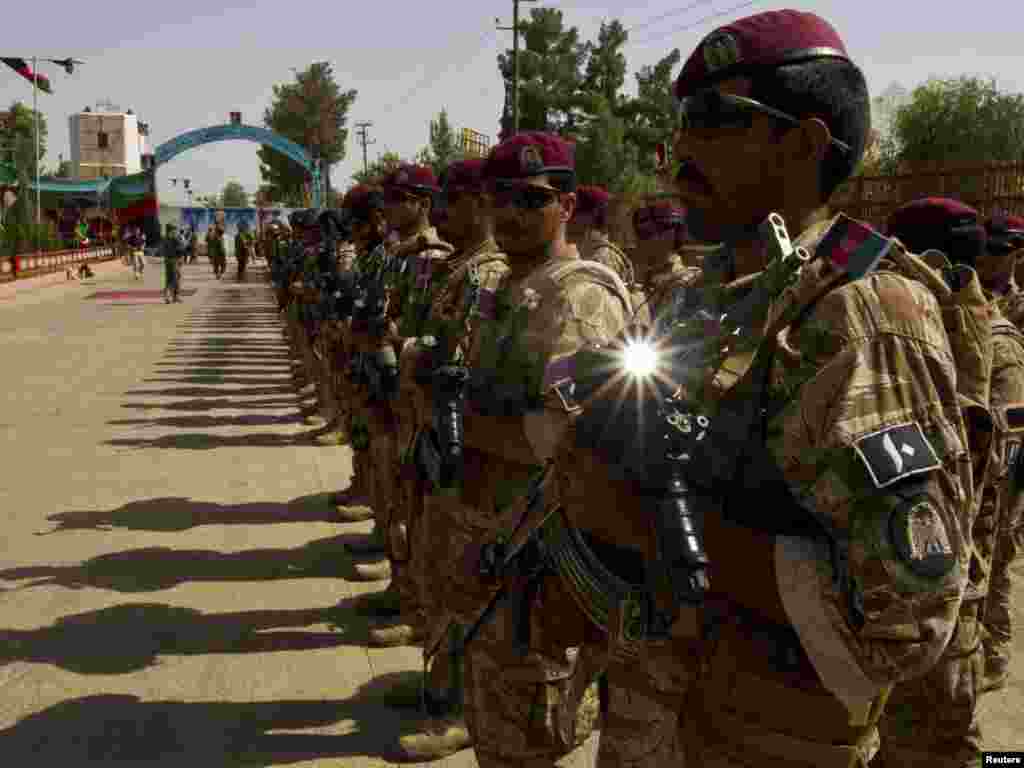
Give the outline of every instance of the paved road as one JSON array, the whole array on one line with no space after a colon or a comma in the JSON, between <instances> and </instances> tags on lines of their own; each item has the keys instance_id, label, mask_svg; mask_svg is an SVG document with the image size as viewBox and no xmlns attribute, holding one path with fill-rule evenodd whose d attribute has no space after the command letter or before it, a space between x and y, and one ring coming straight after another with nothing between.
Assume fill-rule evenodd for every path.
<instances>
[{"instance_id":1,"label":"paved road","mask_svg":"<svg viewBox=\"0 0 1024 768\"><path fill-rule=\"evenodd\" d=\"M0 504L5 516L0 578L0 764L14 766L155 765L222 768L237 765L376 766L388 764L398 735L416 722L414 673L421 660L415 648L368 650L361 645L367 629L344 604L361 591L380 587L347 582L342 541L370 526L332 523L325 495L346 485L351 471L349 449L295 444L305 430L270 292L255 274L245 283L213 280L207 263L186 267L185 288L198 290L181 304L165 305L159 297L163 271L152 261L141 284L124 268L108 268L94 280L23 289L0 303L0 343L6 397L0 398ZM470 749L443 762L447 766L475 766Z\"/></svg>"},{"instance_id":2,"label":"paved road","mask_svg":"<svg viewBox=\"0 0 1024 768\"><path fill-rule=\"evenodd\" d=\"M305 429L288 372L286 351L268 290L255 274L247 283L213 280L207 263L186 267L185 288L197 290L180 305L164 305L158 296L162 270L152 262L141 284L124 268L107 268L90 283L62 283L20 291L0 302L0 341L6 396L0 399L0 506L6 516L0 557L0 760L5 765L104 766L113 765L229 768L233 766L388 766L398 734L416 725L416 648L369 650L361 645L366 628L345 605L355 594L378 587L349 582L341 541L370 527L331 523L325 494L345 486L351 470L348 450L297 443ZM1018 647L1014 687L985 699L984 722L992 748L1021 748L1024 705L1024 648ZM476 766L469 749L438 764L448 768ZM579 767L590 762L591 751L568 762Z\"/></svg>"}]
</instances>

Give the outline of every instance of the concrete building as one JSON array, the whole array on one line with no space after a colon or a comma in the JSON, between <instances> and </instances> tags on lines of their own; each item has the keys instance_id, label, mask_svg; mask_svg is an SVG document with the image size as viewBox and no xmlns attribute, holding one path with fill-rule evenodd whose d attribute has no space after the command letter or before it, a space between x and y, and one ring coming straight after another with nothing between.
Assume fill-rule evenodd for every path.
<instances>
[{"instance_id":1,"label":"concrete building","mask_svg":"<svg viewBox=\"0 0 1024 768\"><path fill-rule=\"evenodd\" d=\"M102 177L113 177L139 173L142 169L142 156L149 152L146 140L148 125L139 122L136 115L130 110L123 112L111 109L109 105L101 105L95 111L87 106L82 112L69 116L69 131L71 151L72 178L76 180L90 180Z\"/></svg>"}]
</instances>

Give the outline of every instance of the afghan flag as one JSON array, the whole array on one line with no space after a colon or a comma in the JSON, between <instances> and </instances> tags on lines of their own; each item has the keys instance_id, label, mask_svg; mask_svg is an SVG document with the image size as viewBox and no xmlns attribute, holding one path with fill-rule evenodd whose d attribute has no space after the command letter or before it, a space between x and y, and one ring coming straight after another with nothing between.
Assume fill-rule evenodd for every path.
<instances>
[{"instance_id":1,"label":"afghan flag","mask_svg":"<svg viewBox=\"0 0 1024 768\"><path fill-rule=\"evenodd\" d=\"M111 181L109 189L111 207L117 210L119 220L131 220L156 215L158 211L158 203L155 184L155 174L151 172L143 172L138 174L120 177L114 177Z\"/></svg>"},{"instance_id":2,"label":"afghan flag","mask_svg":"<svg viewBox=\"0 0 1024 768\"><path fill-rule=\"evenodd\" d=\"M39 73L33 72L26 60L21 58L2 58L1 60L19 74L30 82L34 81L37 87L42 91L48 94L52 94L52 90L50 82L46 75Z\"/></svg>"},{"instance_id":3,"label":"afghan flag","mask_svg":"<svg viewBox=\"0 0 1024 768\"><path fill-rule=\"evenodd\" d=\"M860 278L872 271L893 245L893 240L885 237L867 225L840 213L820 242L816 250L816 255L827 258L839 269L845 272L853 279Z\"/></svg>"}]
</instances>

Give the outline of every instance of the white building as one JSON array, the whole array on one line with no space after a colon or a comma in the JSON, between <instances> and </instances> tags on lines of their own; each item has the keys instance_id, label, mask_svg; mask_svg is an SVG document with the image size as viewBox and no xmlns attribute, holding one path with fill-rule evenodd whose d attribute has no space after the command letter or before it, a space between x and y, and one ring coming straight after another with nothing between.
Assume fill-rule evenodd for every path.
<instances>
[{"instance_id":1,"label":"white building","mask_svg":"<svg viewBox=\"0 0 1024 768\"><path fill-rule=\"evenodd\" d=\"M69 119L69 130L71 149L72 178L76 180L88 180L104 177L122 176L138 173L142 170L141 156L147 151L145 136L148 132L146 124L140 124L132 111L95 111L88 107L82 112L71 115Z\"/></svg>"}]
</instances>

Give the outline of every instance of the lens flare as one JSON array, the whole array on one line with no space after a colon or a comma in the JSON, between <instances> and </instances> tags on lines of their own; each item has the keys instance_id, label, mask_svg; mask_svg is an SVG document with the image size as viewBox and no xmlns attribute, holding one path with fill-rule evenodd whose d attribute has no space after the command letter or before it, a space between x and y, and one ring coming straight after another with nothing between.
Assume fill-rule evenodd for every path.
<instances>
[{"instance_id":1,"label":"lens flare","mask_svg":"<svg viewBox=\"0 0 1024 768\"><path fill-rule=\"evenodd\" d=\"M624 352L624 366L631 375L642 378L653 375L657 367L657 357L655 349L648 343L640 341L632 341L626 345Z\"/></svg>"}]
</instances>

